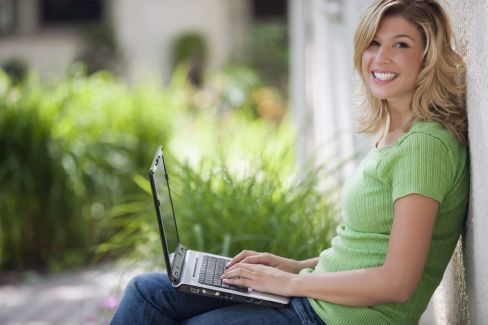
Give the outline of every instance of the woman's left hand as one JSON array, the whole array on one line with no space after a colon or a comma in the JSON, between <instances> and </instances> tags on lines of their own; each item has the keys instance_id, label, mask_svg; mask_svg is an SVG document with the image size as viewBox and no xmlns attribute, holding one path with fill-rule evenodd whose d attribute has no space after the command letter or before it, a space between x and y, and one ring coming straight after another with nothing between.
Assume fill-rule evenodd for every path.
<instances>
[{"instance_id":1,"label":"woman's left hand","mask_svg":"<svg viewBox=\"0 0 488 325\"><path fill-rule=\"evenodd\" d=\"M242 286L250 288L258 291L285 296L293 296L292 281L297 275L297 274L286 272L270 266L259 264L238 263L226 270L222 276L223 282L230 285Z\"/></svg>"}]
</instances>

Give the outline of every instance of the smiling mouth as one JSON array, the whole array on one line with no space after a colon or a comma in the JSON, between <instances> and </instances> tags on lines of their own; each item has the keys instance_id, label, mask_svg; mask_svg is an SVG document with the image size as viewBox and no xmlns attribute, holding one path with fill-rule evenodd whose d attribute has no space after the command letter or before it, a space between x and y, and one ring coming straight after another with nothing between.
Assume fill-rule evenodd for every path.
<instances>
[{"instance_id":1,"label":"smiling mouth","mask_svg":"<svg viewBox=\"0 0 488 325\"><path fill-rule=\"evenodd\" d=\"M392 73L384 73L376 72L372 71L372 76L376 79L377 79L381 81L389 81L393 80L398 77L398 74Z\"/></svg>"}]
</instances>

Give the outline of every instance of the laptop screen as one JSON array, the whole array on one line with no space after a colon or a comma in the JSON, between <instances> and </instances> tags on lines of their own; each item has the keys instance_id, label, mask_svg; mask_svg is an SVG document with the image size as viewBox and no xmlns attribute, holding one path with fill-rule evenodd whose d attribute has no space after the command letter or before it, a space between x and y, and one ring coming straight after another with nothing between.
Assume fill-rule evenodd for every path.
<instances>
[{"instance_id":1,"label":"laptop screen","mask_svg":"<svg viewBox=\"0 0 488 325\"><path fill-rule=\"evenodd\" d=\"M178 233L176 223L169 185L161 148L159 147L150 170L150 175L153 191L153 195L156 194L155 201L160 226L162 226L164 231L164 236L161 238L166 242L162 244L166 246L168 253L166 262L169 262L170 254L175 253L179 243Z\"/></svg>"}]
</instances>

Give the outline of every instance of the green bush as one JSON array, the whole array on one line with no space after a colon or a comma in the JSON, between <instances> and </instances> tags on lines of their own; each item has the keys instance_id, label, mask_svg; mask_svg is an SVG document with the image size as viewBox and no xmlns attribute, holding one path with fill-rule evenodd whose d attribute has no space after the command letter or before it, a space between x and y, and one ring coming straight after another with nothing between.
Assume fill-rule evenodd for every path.
<instances>
[{"instance_id":1,"label":"green bush","mask_svg":"<svg viewBox=\"0 0 488 325\"><path fill-rule=\"evenodd\" d=\"M9 76L12 83L17 84L22 83L26 78L28 71L28 64L22 58L13 57L2 64L1 68Z\"/></svg>"},{"instance_id":2,"label":"green bush","mask_svg":"<svg viewBox=\"0 0 488 325\"><path fill-rule=\"evenodd\" d=\"M249 66L256 70L259 74L261 79L265 81L269 84L279 88L283 94L287 94L288 82L289 50L288 38L288 29L285 21L277 19L273 20L255 23L251 27L242 52L236 59L244 64Z\"/></svg>"},{"instance_id":3,"label":"green bush","mask_svg":"<svg viewBox=\"0 0 488 325\"><path fill-rule=\"evenodd\" d=\"M198 32L194 32L191 31L180 34L173 42L172 51L172 67L175 68L182 63L194 61L201 65L205 64L208 54L207 42L205 36Z\"/></svg>"},{"instance_id":4,"label":"green bush","mask_svg":"<svg viewBox=\"0 0 488 325\"><path fill-rule=\"evenodd\" d=\"M135 186L131 179L132 174L145 170L157 144L165 144L171 132L171 118L180 105L171 92L145 86L130 88L114 80L108 73L99 73L88 77L75 71L71 77L57 86L48 87L32 76L24 85L12 85L6 75L0 71L0 269L50 268L57 269L63 266L76 265L87 261L91 254L93 246L109 238L112 234L98 227L99 221L113 205L120 203L125 194L134 192Z\"/></svg>"},{"instance_id":5,"label":"green bush","mask_svg":"<svg viewBox=\"0 0 488 325\"><path fill-rule=\"evenodd\" d=\"M173 183L176 210L183 240L189 247L231 255L244 248L269 251L296 258L312 257L328 245L335 209L329 200L330 195L319 189L318 181L332 176L314 171L299 179L294 174L294 132L288 120L260 119L250 108L253 104L249 98L260 81L252 71L240 69L236 88L245 90L238 96L232 90L213 93L207 89L196 90L186 87L184 71L177 71L168 88L162 88L149 85L128 87L103 71L87 77L81 65L74 65L65 82L52 86L44 84L31 74L23 84L12 84L6 75L0 71L0 270L40 268L55 270L92 261L96 258L113 258L131 254L145 260L161 261L161 252L154 211L146 175L156 147L161 143L168 154L168 164ZM225 78L231 78L234 73L228 72Z\"/></svg>"},{"instance_id":6,"label":"green bush","mask_svg":"<svg viewBox=\"0 0 488 325\"><path fill-rule=\"evenodd\" d=\"M39 104L44 104L47 109L51 108L34 93L30 96L24 98L14 88L9 91L5 75L0 75L0 82L3 92L0 96L0 151L2 155L0 161L0 243L2 268L15 268L38 267L60 258L59 254L64 254L65 259L75 263L83 259L84 245L84 224L79 216L80 204L75 181L66 170L67 158L59 156L61 143L52 137L52 117L45 109L39 109Z\"/></svg>"},{"instance_id":7,"label":"green bush","mask_svg":"<svg viewBox=\"0 0 488 325\"><path fill-rule=\"evenodd\" d=\"M173 42L171 50L172 68L175 69L180 65L188 65L188 78L194 85L200 87L203 83L203 76L208 54L208 48L206 39L204 35L198 32L188 31L178 36Z\"/></svg>"},{"instance_id":8,"label":"green bush","mask_svg":"<svg viewBox=\"0 0 488 325\"><path fill-rule=\"evenodd\" d=\"M115 35L111 27L106 24L99 24L95 23L83 25L81 29L81 35L84 40L84 46L77 58L77 61L81 61L86 65L86 69L89 75L98 71L105 70L116 72L121 69L122 60L122 56L118 49Z\"/></svg>"},{"instance_id":9,"label":"green bush","mask_svg":"<svg viewBox=\"0 0 488 325\"><path fill-rule=\"evenodd\" d=\"M232 255L243 249L266 251L299 259L314 256L329 245L335 221L336 207L331 201L332 193L324 191L319 185L332 180L336 173L315 169L298 177L294 168L294 133L286 120L278 125L266 120L256 119L245 114L236 113L221 119L210 119L210 115L201 113L193 116L179 126L180 133L174 136L165 151L179 229L183 243L192 249L203 250L226 255ZM140 189L139 194L131 196L122 204L114 207L103 225L117 234L100 246L98 252L102 255L113 251L127 255L134 259L161 263L161 247L149 183L146 174L133 176Z\"/></svg>"},{"instance_id":10,"label":"green bush","mask_svg":"<svg viewBox=\"0 0 488 325\"><path fill-rule=\"evenodd\" d=\"M264 161L246 171L236 172L224 163L216 164L210 161L203 161L197 168L185 163L178 163L172 157L167 165L172 183L172 191L180 236L183 243L189 248L231 256L244 249L270 252L297 259L303 259L319 255L320 251L328 247L334 229L336 208L329 200L329 195L319 189L319 178L330 177L315 170L298 179L291 177L283 177L281 170L271 166ZM148 182L145 177L139 176L135 179L142 189L141 195L130 202L114 208L112 218L108 223L119 232L109 242L100 246L100 253L115 249L130 253L132 258L160 263L162 254L155 214ZM277 161L282 157L275 157Z\"/></svg>"},{"instance_id":11,"label":"green bush","mask_svg":"<svg viewBox=\"0 0 488 325\"><path fill-rule=\"evenodd\" d=\"M226 166L208 167L204 166L195 170L185 165L177 175L176 200L176 210L181 226L183 239L188 246L200 250L231 256L244 249L251 249L259 251L266 251L298 259L310 258L318 255L320 251L329 245L330 237L335 209L324 194L318 190L318 178L314 172L300 180L285 178L277 170L269 169L265 164L256 169L238 174Z\"/></svg>"}]
</instances>

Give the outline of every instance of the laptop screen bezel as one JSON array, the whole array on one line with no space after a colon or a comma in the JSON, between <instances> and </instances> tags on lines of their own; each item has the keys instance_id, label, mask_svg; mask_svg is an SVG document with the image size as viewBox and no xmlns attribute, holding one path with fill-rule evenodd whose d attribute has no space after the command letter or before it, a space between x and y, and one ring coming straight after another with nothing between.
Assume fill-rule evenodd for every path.
<instances>
[{"instance_id":1,"label":"laptop screen bezel","mask_svg":"<svg viewBox=\"0 0 488 325\"><path fill-rule=\"evenodd\" d=\"M179 263L184 248L181 244L174 209L166 166L164 160L162 146L159 146L157 150L149 171L149 176L153 198L160 235L162 248L165 261L171 281L175 283L179 282L180 276L181 265L174 265ZM156 188L157 185L155 179L156 171L162 166L168 192L172 215L174 219L175 231L176 231L177 247L175 252L169 252L167 241L166 239L164 226L160 208L160 202L158 196L158 192ZM171 254L173 254L173 259L171 259Z\"/></svg>"}]
</instances>

